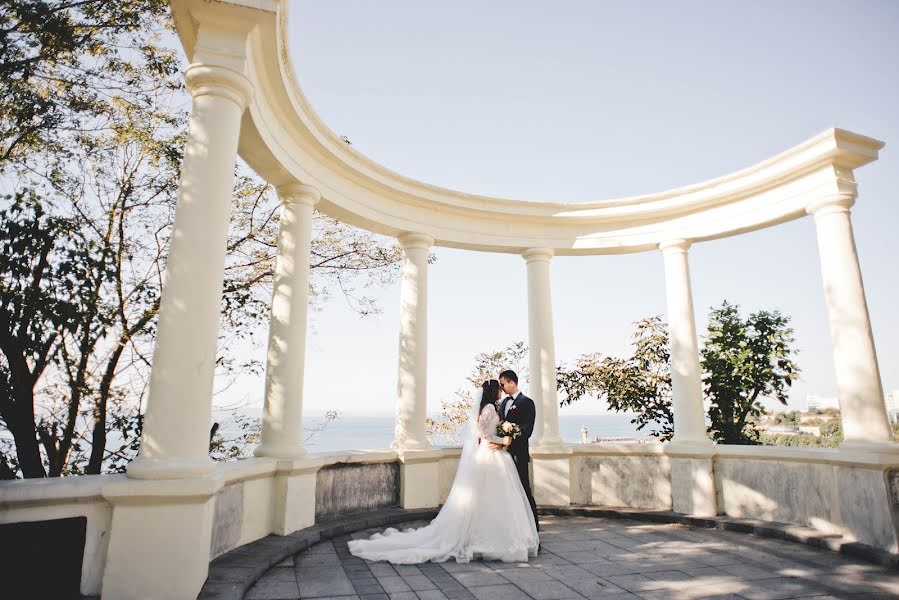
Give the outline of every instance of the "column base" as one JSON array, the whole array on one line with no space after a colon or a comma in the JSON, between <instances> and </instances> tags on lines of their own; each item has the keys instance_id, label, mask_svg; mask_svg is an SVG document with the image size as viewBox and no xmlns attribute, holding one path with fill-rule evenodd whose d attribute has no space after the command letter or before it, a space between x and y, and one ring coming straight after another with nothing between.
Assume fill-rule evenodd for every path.
<instances>
[{"instance_id":1,"label":"column base","mask_svg":"<svg viewBox=\"0 0 899 600\"><path fill-rule=\"evenodd\" d=\"M131 600L160 599L196 599L207 577L211 543L215 493L221 486L221 481L205 478L174 481L120 481L103 486L102 495L113 507L108 553L101 592L102 597Z\"/></svg>"},{"instance_id":2,"label":"column base","mask_svg":"<svg viewBox=\"0 0 899 600\"><path fill-rule=\"evenodd\" d=\"M147 480L185 479L210 476L215 471L215 462L209 456L193 459L165 459L148 458L138 455L127 467L127 474L129 478Z\"/></svg>"},{"instance_id":3,"label":"column base","mask_svg":"<svg viewBox=\"0 0 899 600\"><path fill-rule=\"evenodd\" d=\"M668 442L667 447L669 451L681 453L696 453L709 456L715 451L716 445L710 438L678 438L675 436Z\"/></svg>"},{"instance_id":4,"label":"column base","mask_svg":"<svg viewBox=\"0 0 899 600\"><path fill-rule=\"evenodd\" d=\"M426 441L412 440L414 439L398 440L395 439L390 445L391 449L403 451L409 450L414 451L431 450L435 448L432 445Z\"/></svg>"},{"instance_id":5,"label":"column base","mask_svg":"<svg viewBox=\"0 0 899 600\"><path fill-rule=\"evenodd\" d=\"M532 490L535 501L537 505L568 506L571 502L571 463L572 449L560 441L553 443L549 440L542 440L536 445L531 448Z\"/></svg>"},{"instance_id":6,"label":"column base","mask_svg":"<svg viewBox=\"0 0 899 600\"><path fill-rule=\"evenodd\" d=\"M440 505L439 490L439 465L442 455L442 451L406 451L399 453L400 467L400 504L404 509L421 508L431 508Z\"/></svg>"},{"instance_id":7,"label":"column base","mask_svg":"<svg viewBox=\"0 0 899 600\"><path fill-rule=\"evenodd\" d=\"M672 508L674 512L700 517L714 517L717 513L717 499L712 461L710 457L671 457L671 478Z\"/></svg>"},{"instance_id":8,"label":"column base","mask_svg":"<svg viewBox=\"0 0 899 600\"><path fill-rule=\"evenodd\" d=\"M529 445L530 449L537 452L550 452L562 450L568 446L562 441L560 437L556 436L557 437L544 437Z\"/></svg>"},{"instance_id":9,"label":"column base","mask_svg":"<svg viewBox=\"0 0 899 600\"><path fill-rule=\"evenodd\" d=\"M259 457L264 457L291 460L296 460L305 458L308 454L303 446L279 446L271 444L260 443L254 451L254 456Z\"/></svg>"},{"instance_id":10,"label":"column base","mask_svg":"<svg viewBox=\"0 0 899 600\"><path fill-rule=\"evenodd\" d=\"M279 462L275 480L275 514L274 533L281 535L286 535L314 524L316 505L315 501L317 472L322 466L320 462L304 461L296 463L289 461Z\"/></svg>"}]
</instances>

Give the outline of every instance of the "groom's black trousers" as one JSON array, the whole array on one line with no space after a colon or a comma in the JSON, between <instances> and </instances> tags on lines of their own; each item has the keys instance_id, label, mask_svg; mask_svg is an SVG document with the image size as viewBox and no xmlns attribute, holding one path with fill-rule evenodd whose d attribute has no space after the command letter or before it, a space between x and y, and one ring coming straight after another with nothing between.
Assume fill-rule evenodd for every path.
<instances>
[{"instance_id":1,"label":"groom's black trousers","mask_svg":"<svg viewBox=\"0 0 899 600\"><path fill-rule=\"evenodd\" d=\"M539 532L539 522L537 518L535 501L531 490L529 472L529 453L525 452L523 456L518 453L513 454L513 460L515 463L518 474L530 505L536 528Z\"/></svg>"}]
</instances>

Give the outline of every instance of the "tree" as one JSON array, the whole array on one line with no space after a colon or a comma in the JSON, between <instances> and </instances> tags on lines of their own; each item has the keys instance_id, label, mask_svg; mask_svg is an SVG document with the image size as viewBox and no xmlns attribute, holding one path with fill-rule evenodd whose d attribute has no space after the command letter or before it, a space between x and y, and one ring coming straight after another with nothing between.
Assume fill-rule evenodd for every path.
<instances>
[{"instance_id":1,"label":"tree","mask_svg":"<svg viewBox=\"0 0 899 600\"><path fill-rule=\"evenodd\" d=\"M16 411L0 413L16 444L12 445L0 430L0 476L9 477L21 469L25 477L121 471L137 450L141 426L141 403L145 398L165 261L179 180L188 102L178 74L184 65L166 42L172 40L166 2L7 2L0 9L1 39L12 49L2 57L0 89L21 98L54 97L28 112L0 92L1 139L7 145L0 156L0 171L21 191L15 198L31 198L46 213L41 222L65 223L69 237L61 236L55 256L69 247L89 251L90 257L103 265L102 275L88 273L85 266L77 282L79 295L69 299L79 310L69 310L62 319L44 302L32 302L30 295L11 299L27 301L27 312L38 323L53 324L42 329L14 319L6 329L20 335L22 332L34 331L28 347L43 352L39 334L53 335L46 353L30 358L35 401L16 404L27 419ZM223 295L223 322L217 373L229 379L261 370L258 360L237 360L231 349L235 337L260 345L267 325L280 205L272 189L239 164L237 170ZM334 293L342 294L361 315L377 313L378 308L364 292L366 287L395 280L402 252L395 242L349 227L316 212L313 227L310 297L313 310ZM20 265L36 264L43 247L29 242L26 228L8 231L4 238L21 251L2 258L18 257ZM65 286L66 277L52 268L42 270L43 286ZM0 380L10 381L16 366L4 355L0 358ZM15 396L4 387L0 406L12 406ZM66 36L81 35L84 44L71 44ZM13 210L13 198L0 204L3 210ZM40 220L24 211L18 220ZM35 434L19 423L33 421ZM23 131L21 139L8 132Z\"/></svg>"},{"instance_id":2,"label":"tree","mask_svg":"<svg viewBox=\"0 0 899 600\"><path fill-rule=\"evenodd\" d=\"M649 426L651 435L667 440L673 435L673 416L671 406L670 345L666 326L658 316L637 321L633 340L634 354L626 358L604 357L599 354L587 354L578 358L573 369L561 364L557 370L558 389L562 392L561 405L570 404L584 396L593 394L605 401L612 410L637 413L632 421L639 431Z\"/></svg>"},{"instance_id":3,"label":"tree","mask_svg":"<svg viewBox=\"0 0 899 600\"><path fill-rule=\"evenodd\" d=\"M0 121L0 165L13 160L27 160L42 152L65 152L71 134L90 130L92 119L110 111L110 96L122 97L125 90L131 95L149 90L144 85L157 81L168 81L180 66L171 51L147 39L146 32L158 30L168 19L168 3L164 0L123 0L112 2L101 0L3 0L0 4ZM153 73L153 77L145 77L141 71Z\"/></svg>"},{"instance_id":4,"label":"tree","mask_svg":"<svg viewBox=\"0 0 899 600\"><path fill-rule=\"evenodd\" d=\"M50 474L57 474L68 456L78 415L76 407L71 407L60 422L49 425L43 421L35 422L35 391L46 370L69 339L80 345L91 345L104 333L109 322L109 314L99 314L91 300L98 288L108 281L110 272L109 256L97 255L95 246L84 236L73 220L49 215L33 191L24 191L15 197L8 208L0 210L0 347L4 360L0 366L0 417L14 439L16 455L10 467L10 458L0 453L3 471L7 476L18 467L27 478L47 475L38 447L38 439L45 450Z\"/></svg>"},{"instance_id":5,"label":"tree","mask_svg":"<svg viewBox=\"0 0 899 600\"><path fill-rule=\"evenodd\" d=\"M739 307L726 302L710 313L708 330L701 353L705 396L711 403L708 413L711 421L710 432L716 442L730 444L757 443L758 433L753 424L747 421L747 417L757 417L763 413L760 398L774 398L783 405L787 404L789 387L799 376L799 369L792 357L795 353L793 331L788 325L790 320L776 311L761 311L751 314L745 320L740 316Z\"/></svg>"},{"instance_id":6,"label":"tree","mask_svg":"<svg viewBox=\"0 0 899 600\"><path fill-rule=\"evenodd\" d=\"M786 390L798 375L799 369L792 358L794 353L792 331L788 326L789 319L776 312L760 311L743 320L739 315L739 308L726 302L710 313L708 332L701 353L704 392L710 404L708 415L711 423L709 433L717 441L723 443L757 443L758 436L755 425L763 411L759 398L772 396L786 404ZM638 413L633 422L641 429L650 425L652 435L667 441L673 434L672 392L669 366L670 350L667 327L659 316L637 321L634 339L634 354L626 358L605 357L599 354L582 354L571 368L561 364L557 372L562 404L569 404L591 394L605 400L613 410Z\"/></svg>"},{"instance_id":7,"label":"tree","mask_svg":"<svg viewBox=\"0 0 899 600\"><path fill-rule=\"evenodd\" d=\"M496 379L501 371L511 368L518 375L520 381L527 381L528 373L525 361L529 348L521 340L501 349L479 354L475 357L475 366L466 378L470 385L456 391L452 400L443 400L439 419L428 418L426 422L428 440L441 437L456 446L459 442L458 434L460 428L464 425L471 411L475 392L485 380Z\"/></svg>"}]
</instances>

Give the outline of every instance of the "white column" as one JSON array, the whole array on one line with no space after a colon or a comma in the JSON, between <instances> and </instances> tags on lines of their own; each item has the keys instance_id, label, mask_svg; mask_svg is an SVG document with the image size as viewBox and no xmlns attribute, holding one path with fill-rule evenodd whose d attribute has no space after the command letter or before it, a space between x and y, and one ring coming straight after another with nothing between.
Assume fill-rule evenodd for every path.
<instances>
[{"instance_id":1,"label":"white column","mask_svg":"<svg viewBox=\"0 0 899 600\"><path fill-rule=\"evenodd\" d=\"M228 224L241 116L252 95L252 86L243 74L223 66L196 64L188 68L185 75L193 106L184 153L184 160L162 296L147 405L144 421L139 455L128 467L128 476L145 479L180 478L208 474L213 470L213 462L208 455L212 392L220 316Z\"/></svg>"},{"instance_id":2,"label":"white column","mask_svg":"<svg viewBox=\"0 0 899 600\"><path fill-rule=\"evenodd\" d=\"M282 458L301 458L305 453L303 446L302 414L307 323L310 255L313 210L320 197L319 191L309 186L298 184L279 188L278 192L282 207L274 283L268 349L261 441L254 455Z\"/></svg>"},{"instance_id":3,"label":"white column","mask_svg":"<svg viewBox=\"0 0 899 600\"><path fill-rule=\"evenodd\" d=\"M558 421L557 383L550 281L550 261L554 254L551 248L532 248L521 253L527 265L528 306L529 324L529 345L530 393L535 403L537 414L533 436L536 446L549 446L561 444Z\"/></svg>"},{"instance_id":4,"label":"white column","mask_svg":"<svg viewBox=\"0 0 899 600\"><path fill-rule=\"evenodd\" d=\"M899 446L894 441L886 411L879 369L850 217L850 209L856 200L853 194L839 194L813 202L807 208L808 213L814 215L817 233L823 283L829 319L837 387L842 417L844 440L840 448L890 452L899 452Z\"/></svg>"},{"instance_id":5,"label":"white column","mask_svg":"<svg viewBox=\"0 0 899 600\"><path fill-rule=\"evenodd\" d=\"M673 400L674 434L671 443L712 445L706 431L701 384L701 375L687 251L690 245L688 241L678 239L660 243L659 248L663 253L665 269L667 306L671 356L670 360Z\"/></svg>"},{"instance_id":6,"label":"white column","mask_svg":"<svg viewBox=\"0 0 899 600\"><path fill-rule=\"evenodd\" d=\"M429 236L417 233L408 233L398 237L405 254L402 274L400 316L399 357L394 447L407 450L430 448L426 435L427 373L427 278L429 251L435 240Z\"/></svg>"}]
</instances>

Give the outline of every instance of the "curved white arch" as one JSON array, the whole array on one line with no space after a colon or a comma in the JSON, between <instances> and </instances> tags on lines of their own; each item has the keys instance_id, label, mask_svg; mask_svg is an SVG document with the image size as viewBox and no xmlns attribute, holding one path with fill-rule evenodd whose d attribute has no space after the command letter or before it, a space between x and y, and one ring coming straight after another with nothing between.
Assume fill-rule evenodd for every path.
<instances>
[{"instance_id":1,"label":"curved white arch","mask_svg":"<svg viewBox=\"0 0 899 600\"><path fill-rule=\"evenodd\" d=\"M371 160L341 141L315 114L297 82L289 56L286 34L289 3L284 0L229 0L218 4L229 4L244 27L253 24L247 41L245 70L256 91L243 120L239 152L245 161L264 178L276 186L299 182L316 187L323 197L317 209L350 224L393 237L411 231L434 237L435 245L486 251L518 253L529 247L552 248L558 255L627 253L653 249L668 239L683 239L693 242L729 236L802 217L808 205L834 195L855 195L854 169L876 159L883 142L840 129L830 129L774 157L731 174L692 185L641 196L586 202L534 202L469 194L432 185L404 177ZM172 3L178 29L187 52L191 57L198 16L208 19L208 4L197 0L177 0ZM214 18L222 20L224 11L217 10Z\"/></svg>"}]
</instances>

